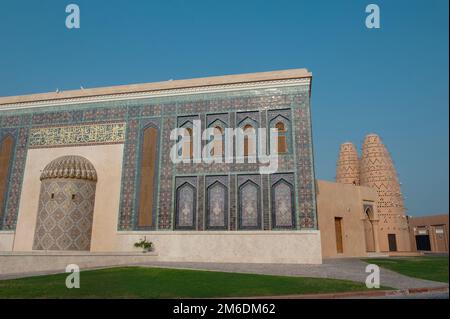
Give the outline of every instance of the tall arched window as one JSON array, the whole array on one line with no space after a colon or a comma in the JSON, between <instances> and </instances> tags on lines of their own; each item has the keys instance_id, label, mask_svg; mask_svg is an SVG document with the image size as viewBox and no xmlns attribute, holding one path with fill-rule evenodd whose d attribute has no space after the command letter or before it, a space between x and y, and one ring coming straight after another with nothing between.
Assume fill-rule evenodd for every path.
<instances>
[{"instance_id":1,"label":"tall arched window","mask_svg":"<svg viewBox=\"0 0 450 319\"><path fill-rule=\"evenodd\" d=\"M8 136L2 140L0 144L0 230L2 227L2 221L5 214L6 193L8 188L8 177L11 164L12 160L14 141L13 137Z\"/></svg>"},{"instance_id":2,"label":"tall arched window","mask_svg":"<svg viewBox=\"0 0 450 319\"><path fill-rule=\"evenodd\" d=\"M272 185L272 223L274 228L290 228L294 227L294 195L293 186L282 178L279 181Z\"/></svg>"},{"instance_id":3,"label":"tall arched window","mask_svg":"<svg viewBox=\"0 0 450 319\"><path fill-rule=\"evenodd\" d=\"M227 199L228 192L227 187L218 181L208 187L207 188L207 201L206 199L207 204L206 227L209 229L227 229L227 223L228 197Z\"/></svg>"},{"instance_id":4,"label":"tall arched window","mask_svg":"<svg viewBox=\"0 0 450 319\"><path fill-rule=\"evenodd\" d=\"M150 228L154 226L154 219L153 210L155 198L154 199L155 193L155 182L158 148L158 129L152 126L149 126L143 130L142 146L141 153L140 182L139 205L139 210L138 227L143 228Z\"/></svg>"},{"instance_id":5,"label":"tall arched window","mask_svg":"<svg viewBox=\"0 0 450 319\"><path fill-rule=\"evenodd\" d=\"M288 152L287 135L287 130L285 124L282 122L277 122L275 126L278 136L278 146L277 153L279 154L286 153Z\"/></svg>"},{"instance_id":6,"label":"tall arched window","mask_svg":"<svg viewBox=\"0 0 450 319\"><path fill-rule=\"evenodd\" d=\"M193 157L193 132L192 128L188 127L185 132L187 134L184 136L184 140L182 150L182 155L183 159L192 159Z\"/></svg>"},{"instance_id":7,"label":"tall arched window","mask_svg":"<svg viewBox=\"0 0 450 319\"><path fill-rule=\"evenodd\" d=\"M256 132L254 128L251 124L246 124L243 129L244 135L244 156L255 156L256 154Z\"/></svg>"},{"instance_id":8,"label":"tall arched window","mask_svg":"<svg viewBox=\"0 0 450 319\"><path fill-rule=\"evenodd\" d=\"M188 182L186 182L178 187L176 191L176 208L175 229L191 229L195 228L196 204L196 189L193 185Z\"/></svg>"},{"instance_id":9,"label":"tall arched window","mask_svg":"<svg viewBox=\"0 0 450 319\"><path fill-rule=\"evenodd\" d=\"M243 184L239 187L239 229L260 229L261 219L260 194L260 190L258 185L249 179L248 181Z\"/></svg>"}]
</instances>

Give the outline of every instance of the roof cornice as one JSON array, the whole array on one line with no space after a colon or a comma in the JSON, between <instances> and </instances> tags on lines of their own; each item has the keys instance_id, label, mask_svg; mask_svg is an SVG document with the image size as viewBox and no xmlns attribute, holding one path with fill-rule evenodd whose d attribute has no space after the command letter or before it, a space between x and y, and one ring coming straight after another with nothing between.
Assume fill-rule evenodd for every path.
<instances>
[{"instance_id":1,"label":"roof cornice","mask_svg":"<svg viewBox=\"0 0 450 319\"><path fill-rule=\"evenodd\" d=\"M311 74L307 69L293 69L287 70L233 75L218 76L183 80L174 80L158 82L97 88L66 91L36 94L5 97L0 97L0 109L20 108L35 105L53 105L82 102L87 100L90 101L97 101L126 98L159 96L195 93L233 89L241 89L247 87L259 87L276 86L277 84L288 83L292 85L296 83L310 84Z\"/></svg>"}]
</instances>

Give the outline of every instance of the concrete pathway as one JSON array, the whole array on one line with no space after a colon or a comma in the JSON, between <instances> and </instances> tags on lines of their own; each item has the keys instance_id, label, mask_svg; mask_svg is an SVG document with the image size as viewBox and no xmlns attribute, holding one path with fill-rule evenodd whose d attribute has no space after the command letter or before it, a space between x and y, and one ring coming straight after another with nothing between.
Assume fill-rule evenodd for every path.
<instances>
[{"instance_id":1,"label":"concrete pathway","mask_svg":"<svg viewBox=\"0 0 450 319\"><path fill-rule=\"evenodd\" d=\"M230 272L249 273L257 274L274 275L327 278L339 279L355 281L364 283L368 274L364 271L368 264L359 259L347 258L343 259L324 259L321 265L278 264L251 264L229 263L200 263L178 262L153 262L136 265L151 267L157 267L204 270ZM380 277L380 285L399 289L437 287L448 287L447 283L436 282L408 277L386 269L380 268L381 272Z\"/></svg>"},{"instance_id":2,"label":"concrete pathway","mask_svg":"<svg viewBox=\"0 0 450 319\"><path fill-rule=\"evenodd\" d=\"M306 277L327 278L349 280L364 283L368 274L364 271L368 264L356 258L343 258L339 259L324 259L323 264L319 265L285 264L260 264L228 263L204 263L182 262L166 262L150 261L131 263L127 264L130 266L157 267L167 268L188 269L259 274ZM398 289L448 287L447 283L436 282L408 277L380 267L381 272L380 279L381 285ZM50 271L30 272L0 275L0 280L19 278L41 275L59 273L64 271L48 270ZM81 270L104 268L105 267L81 267Z\"/></svg>"}]
</instances>

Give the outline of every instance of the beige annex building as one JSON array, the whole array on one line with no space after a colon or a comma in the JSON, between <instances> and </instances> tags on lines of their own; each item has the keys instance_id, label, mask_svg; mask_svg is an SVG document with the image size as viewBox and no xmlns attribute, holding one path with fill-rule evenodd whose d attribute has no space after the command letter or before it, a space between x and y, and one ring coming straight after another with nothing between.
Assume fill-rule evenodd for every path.
<instances>
[{"instance_id":1,"label":"beige annex building","mask_svg":"<svg viewBox=\"0 0 450 319\"><path fill-rule=\"evenodd\" d=\"M395 168L389 153L378 135L369 133L366 137L362 146L362 156L359 155L355 146L348 142L341 145L336 170L336 183L319 181L317 189L319 224L322 233L326 232L335 235L322 238L322 251L324 257L343 256L364 256L371 253L404 252L411 252L409 227L399 183Z\"/></svg>"}]
</instances>

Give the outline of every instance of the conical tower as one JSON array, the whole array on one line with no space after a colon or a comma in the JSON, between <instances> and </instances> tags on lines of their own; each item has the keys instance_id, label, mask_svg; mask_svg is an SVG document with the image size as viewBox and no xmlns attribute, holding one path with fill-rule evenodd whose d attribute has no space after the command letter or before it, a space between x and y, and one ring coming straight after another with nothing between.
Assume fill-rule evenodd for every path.
<instances>
[{"instance_id":1,"label":"conical tower","mask_svg":"<svg viewBox=\"0 0 450 319\"><path fill-rule=\"evenodd\" d=\"M372 187L377 190L378 196L378 213L399 214L404 215L405 211L404 205L397 174L390 155L379 136L375 134L370 134L366 136L363 144L361 166L361 185Z\"/></svg>"},{"instance_id":2,"label":"conical tower","mask_svg":"<svg viewBox=\"0 0 450 319\"><path fill-rule=\"evenodd\" d=\"M354 144L349 142L341 144L340 148L339 157L336 170L336 182L346 184L360 185L360 163L357 150Z\"/></svg>"},{"instance_id":3,"label":"conical tower","mask_svg":"<svg viewBox=\"0 0 450 319\"><path fill-rule=\"evenodd\" d=\"M397 174L390 155L379 136L375 134L368 134L365 139L362 148L361 169L361 185L370 187L376 190L378 195L378 200L377 205L380 222L381 248L385 251L394 251L392 250L406 251L410 250L408 223L405 214L405 210L404 203Z\"/></svg>"}]
</instances>

